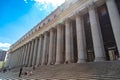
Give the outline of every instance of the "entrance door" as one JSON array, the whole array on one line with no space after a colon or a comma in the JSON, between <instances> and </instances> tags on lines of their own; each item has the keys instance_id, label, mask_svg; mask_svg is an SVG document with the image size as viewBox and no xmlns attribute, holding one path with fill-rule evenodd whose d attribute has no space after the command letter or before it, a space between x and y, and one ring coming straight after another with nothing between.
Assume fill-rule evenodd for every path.
<instances>
[{"instance_id":1,"label":"entrance door","mask_svg":"<svg viewBox=\"0 0 120 80\"><path fill-rule=\"evenodd\" d=\"M116 59L114 58L115 52L116 51L118 50L116 48L115 50L116 44L113 32L112 27L110 21L109 15L107 9L106 4L101 5L103 6L98 7L98 10L97 8L99 18L100 26L102 34L104 45L106 53L106 59L108 60L112 60ZM112 51L111 49L112 47Z\"/></svg>"},{"instance_id":2,"label":"entrance door","mask_svg":"<svg viewBox=\"0 0 120 80\"><path fill-rule=\"evenodd\" d=\"M94 54L93 50L88 50L87 53L87 61L90 62L94 61Z\"/></svg>"},{"instance_id":3,"label":"entrance door","mask_svg":"<svg viewBox=\"0 0 120 80\"><path fill-rule=\"evenodd\" d=\"M115 49L116 48L109 48L108 51L110 61L117 60L118 59L118 55Z\"/></svg>"}]
</instances>

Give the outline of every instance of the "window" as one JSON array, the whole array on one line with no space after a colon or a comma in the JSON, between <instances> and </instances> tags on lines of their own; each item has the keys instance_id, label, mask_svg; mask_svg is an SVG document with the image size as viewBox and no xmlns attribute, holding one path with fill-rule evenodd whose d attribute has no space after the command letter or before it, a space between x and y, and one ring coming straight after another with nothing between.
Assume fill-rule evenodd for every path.
<instances>
[{"instance_id":1,"label":"window","mask_svg":"<svg viewBox=\"0 0 120 80\"><path fill-rule=\"evenodd\" d=\"M45 24L46 23L43 23L43 27Z\"/></svg>"},{"instance_id":2,"label":"window","mask_svg":"<svg viewBox=\"0 0 120 80\"><path fill-rule=\"evenodd\" d=\"M104 7L100 9L100 12L101 16L106 16L107 15L107 11L106 11L105 7Z\"/></svg>"},{"instance_id":3,"label":"window","mask_svg":"<svg viewBox=\"0 0 120 80\"><path fill-rule=\"evenodd\" d=\"M54 15L54 18L56 18L56 15Z\"/></svg>"},{"instance_id":4,"label":"window","mask_svg":"<svg viewBox=\"0 0 120 80\"><path fill-rule=\"evenodd\" d=\"M48 19L48 22L50 22L50 19Z\"/></svg>"},{"instance_id":5,"label":"window","mask_svg":"<svg viewBox=\"0 0 120 80\"><path fill-rule=\"evenodd\" d=\"M39 30L41 28L39 25Z\"/></svg>"}]
</instances>

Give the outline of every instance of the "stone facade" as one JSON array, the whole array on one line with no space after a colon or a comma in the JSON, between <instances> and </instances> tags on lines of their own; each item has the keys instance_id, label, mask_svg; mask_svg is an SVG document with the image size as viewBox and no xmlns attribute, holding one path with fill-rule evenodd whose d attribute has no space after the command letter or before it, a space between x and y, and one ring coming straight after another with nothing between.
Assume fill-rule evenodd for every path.
<instances>
[{"instance_id":1,"label":"stone facade","mask_svg":"<svg viewBox=\"0 0 120 80\"><path fill-rule=\"evenodd\" d=\"M68 0L60 6L48 16L46 18L27 33L19 40L14 44L11 47L9 51L10 57L9 56L9 61L7 65L11 68L21 66L27 66L31 67L32 66L49 65L64 64L77 63L81 63L93 61L118 60L117 59L119 60L120 50L120 11L119 13L120 4L116 2L120 0ZM108 29L108 34L104 34ZM106 20L104 21L102 23L102 20Z\"/></svg>"}]
</instances>

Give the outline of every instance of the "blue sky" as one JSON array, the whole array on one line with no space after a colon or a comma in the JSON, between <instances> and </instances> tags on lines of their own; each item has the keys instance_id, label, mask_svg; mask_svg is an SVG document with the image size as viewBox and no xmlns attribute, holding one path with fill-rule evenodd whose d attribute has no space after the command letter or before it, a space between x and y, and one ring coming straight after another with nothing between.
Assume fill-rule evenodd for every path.
<instances>
[{"instance_id":1,"label":"blue sky","mask_svg":"<svg viewBox=\"0 0 120 80\"><path fill-rule=\"evenodd\" d=\"M48 15L55 9L65 1L63 0L58 0L60 1L56 0L1 0L0 5L0 49L2 49L7 50L11 44L15 43L16 41L26 33L38 23L42 20Z\"/></svg>"}]
</instances>

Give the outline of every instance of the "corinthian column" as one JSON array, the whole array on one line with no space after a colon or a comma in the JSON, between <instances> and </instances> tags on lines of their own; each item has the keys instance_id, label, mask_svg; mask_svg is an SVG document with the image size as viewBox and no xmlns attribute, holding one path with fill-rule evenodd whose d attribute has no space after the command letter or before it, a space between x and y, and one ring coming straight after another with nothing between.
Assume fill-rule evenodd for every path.
<instances>
[{"instance_id":1,"label":"corinthian column","mask_svg":"<svg viewBox=\"0 0 120 80\"><path fill-rule=\"evenodd\" d=\"M119 61L120 59L120 16L116 5L115 0L106 0L106 2L109 14L112 27L115 38L115 39L117 46L119 54Z\"/></svg>"},{"instance_id":2,"label":"corinthian column","mask_svg":"<svg viewBox=\"0 0 120 80\"><path fill-rule=\"evenodd\" d=\"M43 50L42 61L42 65L46 65L47 63L48 50L48 46L49 42L48 37L48 32L45 32L44 35L44 39Z\"/></svg>"},{"instance_id":3,"label":"corinthian column","mask_svg":"<svg viewBox=\"0 0 120 80\"><path fill-rule=\"evenodd\" d=\"M34 40L32 40L31 43L30 53L29 57L29 61L28 66L31 67L32 63L32 59L33 55L32 57L33 53L34 44Z\"/></svg>"},{"instance_id":4,"label":"corinthian column","mask_svg":"<svg viewBox=\"0 0 120 80\"><path fill-rule=\"evenodd\" d=\"M72 35L73 37L72 32L72 28L70 27L72 27L70 23L71 23L70 20L67 19L65 22L65 50L66 48L65 52L66 50L65 55L65 61L66 63L70 63L74 61L72 60L73 58L72 59L73 55L72 57L73 51L73 40Z\"/></svg>"},{"instance_id":5,"label":"corinthian column","mask_svg":"<svg viewBox=\"0 0 120 80\"><path fill-rule=\"evenodd\" d=\"M86 62L86 42L85 37L84 26L82 22L83 19L81 15L79 14L81 13L77 13L76 16L76 25L77 39L77 43L78 57L78 63L81 63Z\"/></svg>"},{"instance_id":6,"label":"corinthian column","mask_svg":"<svg viewBox=\"0 0 120 80\"><path fill-rule=\"evenodd\" d=\"M24 46L21 47L21 51L20 54L21 52L20 62L20 66L22 66L23 57L24 47Z\"/></svg>"},{"instance_id":7,"label":"corinthian column","mask_svg":"<svg viewBox=\"0 0 120 80\"><path fill-rule=\"evenodd\" d=\"M41 64L42 58L41 60L42 56L42 51L43 47L42 49L43 45L43 35L40 35L39 38L38 48L37 55L37 59L36 66L39 66Z\"/></svg>"},{"instance_id":8,"label":"corinthian column","mask_svg":"<svg viewBox=\"0 0 120 80\"><path fill-rule=\"evenodd\" d=\"M95 53L95 61L104 61L105 59L105 53L104 49L103 40L102 38L100 26L98 21L99 21L97 18L96 11L95 13L95 8L93 7L95 7L93 3L92 2L89 6L89 13L90 21L92 36L93 40L93 44Z\"/></svg>"},{"instance_id":9,"label":"corinthian column","mask_svg":"<svg viewBox=\"0 0 120 80\"><path fill-rule=\"evenodd\" d=\"M38 48L38 38L35 38L35 42L33 54L32 66L36 65L37 52Z\"/></svg>"},{"instance_id":10,"label":"corinthian column","mask_svg":"<svg viewBox=\"0 0 120 80\"><path fill-rule=\"evenodd\" d=\"M31 45L29 41L27 44L27 48L26 55L27 53L26 57L25 66L28 66L29 60L30 47L30 46Z\"/></svg>"},{"instance_id":11,"label":"corinthian column","mask_svg":"<svg viewBox=\"0 0 120 80\"><path fill-rule=\"evenodd\" d=\"M21 48L18 48L18 54L19 58L18 56L18 61L17 65L20 66L20 58L21 54L20 51L21 53Z\"/></svg>"},{"instance_id":12,"label":"corinthian column","mask_svg":"<svg viewBox=\"0 0 120 80\"><path fill-rule=\"evenodd\" d=\"M23 66L25 66L25 61L26 57L27 45L28 44L25 44L25 48L23 61Z\"/></svg>"},{"instance_id":13,"label":"corinthian column","mask_svg":"<svg viewBox=\"0 0 120 80\"><path fill-rule=\"evenodd\" d=\"M55 55L55 46L54 48L55 44L54 46L55 42L55 39L54 41L55 37L55 31L52 27L52 29L50 29L50 41L49 48L49 52L48 57L49 55L48 60L48 64L53 64L53 61L55 57L54 53Z\"/></svg>"},{"instance_id":14,"label":"corinthian column","mask_svg":"<svg viewBox=\"0 0 120 80\"><path fill-rule=\"evenodd\" d=\"M57 43L56 47L57 45L56 50L56 63L54 64L58 64L63 63L63 34L62 36L63 32L62 34L63 30L62 32L63 28L62 30L62 25L59 24L57 27Z\"/></svg>"}]
</instances>

